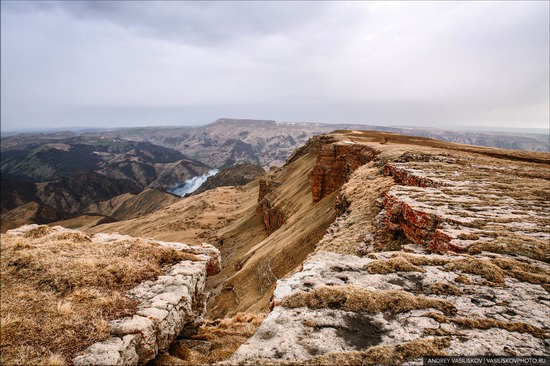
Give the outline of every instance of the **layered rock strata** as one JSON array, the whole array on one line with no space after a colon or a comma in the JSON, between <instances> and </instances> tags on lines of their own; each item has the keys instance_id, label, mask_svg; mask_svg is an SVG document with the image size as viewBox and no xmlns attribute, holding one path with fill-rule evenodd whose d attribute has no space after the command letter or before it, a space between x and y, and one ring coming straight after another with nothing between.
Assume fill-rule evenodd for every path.
<instances>
[{"instance_id":1,"label":"layered rock strata","mask_svg":"<svg viewBox=\"0 0 550 366\"><path fill-rule=\"evenodd\" d=\"M311 173L312 181L312 196L313 202L317 202L329 194L339 189L342 185L348 181L352 173L360 166L374 159L379 152L376 150L364 145L356 144L351 141L343 141L336 143L330 140L324 143L321 139L321 143L315 167Z\"/></svg>"},{"instance_id":2,"label":"layered rock strata","mask_svg":"<svg viewBox=\"0 0 550 366\"><path fill-rule=\"evenodd\" d=\"M233 355L229 364L270 364L293 365L344 364L420 364L422 356L467 355L549 356L550 352L548 317L550 306L550 257L550 197L548 193L550 174L546 160L536 156L517 156L511 153L468 149L458 146L444 147L431 142L391 136L381 142L367 133L354 131L319 139L320 155L312 174L312 197L322 197L324 192L339 190L335 205L339 216L299 271L289 278L278 280L272 302L272 310L254 336ZM339 184L333 166L344 176L352 164L341 164L336 152L341 145L362 146L372 157L349 174L349 180ZM361 253L363 257L343 253Z\"/></svg>"},{"instance_id":3,"label":"layered rock strata","mask_svg":"<svg viewBox=\"0 0 550 366\"><path fill-rule=\"evenodd\" d=\"M169 271L155 281L147 281L127 292L127 296L140 302L137 313L133 316L109 322L111 337L101 342L95 343L73 359L74 365L142 365L155 358L157 354L166 350L173 341L185 328L198 327L202 321L205 313L208 294L204 288L207 275L217 274L221 269L220 264L221 260L219 251L213 245L191 246L179 243L154 241L160 245L167 246L192 255L192 260L185 260L171 267ZM93 239L104 241L120 240L129 236L114 234L96 234Z\"/></svg>"},{"instance_id":4,"label":"layered rock strata","mask_svg":"<svg viewBox=\"0 0 550 366\"><path fill-rule=\"evenodd\" d=\"M414 361L429 354L444 355L550 355L548 339L550 328L546 321L550 304L550 298L543 286L548 286L550 279L550 265L522 257L512 257L496 254L480 256L462 255L422 255L399 252L388 252L362 257L319 251L304 263L302 270L287 279L279 280L273 298L273 309L253 337L240 347L229 362L251 364L266 358L275 363L324 364L330 359L338 359L345 364L385 349L409 349L409 353L399 355L402 362ZM414 346L429 344L438 346L434 349ZM378 363L386 363L378 352Z\"/></svg>"},{"instance_id":5,"label":"layered rock strata","mask_svg":"<svg viewBox=\"0 0 550 366\"><path fill-rule=\"evenodd\" d=\"M517 166L509 166L504 169L492 166L480 166L465 160L440 163L433 156L433 160L424 162L390 163L384 167L384 172L393 177L397 183L383 197L383 209L377 219L378 237L402 233L414 243L424 245L431 251L436 253L478 251L488 249L499 252L510 252L512 247L514 251L542 260L550 261L550 202L547 189L549 182L543 172L537 172ZM378 240L378 245L383 247L385 240Z\"/></svg>"},{"instance_id":6,"label":"layered rock strata","mask_svg":"<svg viewBox=\"0 0 550 366\"><path fill-rule=\"evenodd\" d=\"M282 183L271 179L260 179L259 184L258 203L256 207L256 215L260 215L263 223L268 235L270 235L276 230L280 228L286 221L286 216L282 210L274 205L272 202L276 195L275 189L282 185Z\"/></svg>"}]
</instances>

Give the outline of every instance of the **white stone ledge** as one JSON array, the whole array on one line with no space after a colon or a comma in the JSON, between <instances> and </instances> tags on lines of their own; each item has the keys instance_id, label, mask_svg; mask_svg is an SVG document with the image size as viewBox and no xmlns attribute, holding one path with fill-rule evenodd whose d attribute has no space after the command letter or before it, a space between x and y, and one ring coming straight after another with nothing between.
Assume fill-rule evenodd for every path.
<instances>
[{"instance_id":1,"label":"white stone ledge","mask_svg":"<svg viewBox=\"0 0 550 366\"><path fill-rule=\"evenodd\" d=\"M186 326L194 325L202 322L205 311L208 294L204 292L205 281L208 273L212 270L212 258L219 265L219 251L213 246L207 244L200 247L192 247L184 245L177 249L197 253L206 249L208 255L201 256L203 261L183 261L175 265L169 270L167 275L160 276L156 281L146 281L127 292L128 296L140 302L136 315L109 322L111 337L103 341L93 344L73 359L74 365L78 366L99 365L142 365L155 358L158 353L166 350L173 341Z\"/></svg>"}]
</instances>

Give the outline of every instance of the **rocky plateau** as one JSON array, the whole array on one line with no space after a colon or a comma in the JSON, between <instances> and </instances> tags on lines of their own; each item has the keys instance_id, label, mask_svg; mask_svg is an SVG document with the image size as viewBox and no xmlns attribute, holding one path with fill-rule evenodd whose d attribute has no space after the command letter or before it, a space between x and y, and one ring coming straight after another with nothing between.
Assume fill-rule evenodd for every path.
<instances>
[{"instance_id":1,"label":"rocky plateau","mask_svg":"<svg viewBox=\"0 0 550 366\"><path fill-rule=\"evenodd\" d=\"M414 364L422 361L420 356L550 355L548 318L550 314L550 214L548 157L543 155L521 156L488 150L464 151L457 145L442 149L437 144L386 136L373 143L374 135L360 132L347 132L321 139L317 164L312 171L312 201L321 200L324 192L340 191L335 206L341 213L299 270L291 276L277 281L269 314L254 336L237 350L230 360L230 364ZM364 186L386 185L382 195L364 195Z\"/></svg>"},{"instance_id":2,"label":"rocky plateau","mask_svg":"<svg viewBox=\"0 0 550 366\"><path fill-rule=\"evenodd\" d=\"M213 243L223 257L219 273L207 278L203 288L212 294L206 305L206 320L198 334L173 335L177 346L164 347L151 362L158 365L188 365L221 362L228 365L314 365L421 364L423 356L467 355L530 356L550 356L550 155L545 152L520 151L464 145L385 132L349 130L314 137L292 153L283 166L270 168L265 174L240 187L219 186L121 221L82 228L89 236L115 232L164 242ZM265 317L248 341L218 346L226 351L214 350L212 334L224 333L224 319L254 319L258 313ZM125 200L107 203L115 213ZM134 344L123 337L116 344ZM153 300L139 297L148 307ZM154 281L144 287L155 287Z\"/></svg>"}]
</instances>

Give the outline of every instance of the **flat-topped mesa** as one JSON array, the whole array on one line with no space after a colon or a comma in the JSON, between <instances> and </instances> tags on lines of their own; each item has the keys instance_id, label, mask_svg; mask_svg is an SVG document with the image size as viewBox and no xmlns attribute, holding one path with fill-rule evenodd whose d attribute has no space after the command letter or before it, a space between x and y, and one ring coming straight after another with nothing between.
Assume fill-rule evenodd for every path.
<instances>
[{"instance_id":1,"label":"flat-topped mesa","mask_svg":"<svg viewBox=\"0 0 550 366\"><path fill-rule=\"evenodd\" d=\"M276 121L272 120L264 120L242 119L222 118L218 118L215 123L219 124L236 125L242 125L244 124L249 127L261 127L276 126Z\"/></svg>"},{"instance_id":2,"label":"flat-topped mesa","mask_svg":"<svg viewBox=\"0 0 550 366\"><path fill-rule=\"evenodd\" d=\"M321 140L319 151L316 164L311 173L312 181L312 196L313 202L318 202L324 197L337 190L348 181L352 173L359 167L373 160L380 152L367 146L356 144L350 141L333 142L333 139L326 142Z\"/></svg>"}]
</instances>

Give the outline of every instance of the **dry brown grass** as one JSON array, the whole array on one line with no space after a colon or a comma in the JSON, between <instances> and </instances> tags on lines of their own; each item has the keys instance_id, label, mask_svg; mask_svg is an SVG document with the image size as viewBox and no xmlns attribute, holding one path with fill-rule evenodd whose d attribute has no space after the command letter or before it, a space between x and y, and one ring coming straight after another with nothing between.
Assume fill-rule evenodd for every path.
<instances>
[{"instance_id":1,"label":"dry brown grass","mask_svg":"<svg viewBox=\"0 0 550 366\"><path fill-rule=\"evenodd\" d=\"M432 308L440 310L447 314L454 314L456 310L452 303L446 300L437 299L421 296L416 296L412 294L401 290L393 291L372 291L354 286L321 286L316 288L311 292L297 292L283 299L282 306L291 308L306 307L315 309L328 308L338 309L346 311L374 313L387 311L395 313L404 312L415 309Z\"/></svg>"},{"instance_id":2,"label":"dry brown grass","mask_svg":"<svg viewBox=\"0 0 550 366\"><path fill-rule=\"evenodd\" d=\"M314 249L335 217L334 205L336 197L336 191L316 203L312 203L310 173L316 162L316 155L308 153L279 171L271 173L270 179L284 183L271 192L272 204L276 207L282 208L287 216L287 222L281 227L266 238L261 218L255 214L235 226L228 227L226 231L218 232L224 240L223 247L234 248L233 253L222 254L225 265L220 274L213 277L210 283L217 281L219 285L211 291L215 294L209 301L209 316L213 318L232 316L239 312L256 313L268 312L276 280L299 268L302 263ZM252 194L257 198L257 191ZM261 231L257 231L259 224ZM237 261L239 265L235 268Z\"/></svg>"},{"instance_id":3,"label":"dry brown grass","mask_svg":"<svg viewBox=\"0 0 550 366\"><path fill-rule=\"evenodd\" d=\"M365 265L364 269L368 271L371 274L385 274L399 272L408 272L413 271L420 272L424 272L426 271L422 268L414 265L406 259L402 257L395 257L393 258L376 260Z\"/></svg>"},{"instance_id":4,"label":"dry brown grass","mask_svg":"<svg viewBox=\"0 0 550 366\"><path fill-rule=\"evenodd\" d=\"M398 256L406 260L415 265L420 266L439 266L447 264L451 259L447 257L438 257L422 255L413 254L405 253L398 253L393 256Z\"/></svg>"},{"instance_id":5,"label":"dry brown grass","mask_svg":"<svg viewBox=\"0 0 550 366\"><path fill-rule=\"evenodd\" d=\"M42 237L50 233L52 229L48 226L44 225L41 225L28 231L23 235L25 236L23 237L32 239Z\"/></svg>"},{"instance_id":6,"label":"dry brown grass","mask_svg":"<svg viewBox=\"0 0 550 366\"><path fill-rule=\"evenodd\" d=\"M462 294L462 291L454 285L446 283L442 283L438 282L431 285L430 285L428 290L430 294L441 295L450 295L457 296Z\"/></svg>"},{"instance_id":7,"label":"dry brown grass","mask_svg":"<svg viewBox=\"0 0 550 366\"><path fill-rule=\"evenodd\" d=\"M489 282L496 285L504 285L504 273L502 269L490 262L490 260L473 258L465 258L463 259L454 260L445 265L445 269L452 271L461 271L467 273L479 275L486 279Z\"/></svg>"},{"instance_id":8,"label":"dry brown grass","mask_svg":"<svg viewBox=\"0 0 550 366\"><path fill-rule=\"evenodd\" d=\"M472 284L472 283L468 277L462 274L458 274L457 277L455 277L454 281L458 283L466 284L467 285Z\"/></svg>"},{"instance_id":9,"label":"dry brown grass","mask_svg":"<svg viewBox=\"0 0 550 366\"><path fill-rule=\"evenodd\" d=\"M357 254L358 246L369 243L368 235L373 229L372 223L381 209L376 203L380 196L389 190L394 183L393 178L381 174L380 169L374 163L368 163L358 168L352 175L350 179L339 191L340 200L349 202L346 214L339 219L336 224L329 229L329 234L324 236L317 246L317 250L321 250L335 252L345 254Z\"/></svg>"},{"instance_id":10,"label":"dry brown grass","mask_svg":"<svg viewBox=\"0 0 550 366\"><path fill-rule=\"evenodd\" d=\"M529 333L538 338L544 339L548 339L548 334L542 329L524 322L511 322L499 321L494 319L488 318L466 318L462 317L460 318L453 319L453 322L464 327L475 329L482 329L499 328L504 329L510 332Z\"/></svg>"},{"instance_id":11,"label":"dry brown grass","mask_svg":"<svg viewBox=\"0 0 550 366\"><path fill-rule=\"evenodd\" d=\"M522 282L526 282L534 284L540 284L544 286L550 284L550 271L543 267L521 261L511 258L493 258L489 259L465 258L464 259L454 260L448 263L445 267L447 270L460 271L467 273L480 275L488 281L487 285L503 286L505 276L513 277ZM456 277L455 281L459 282L464 279Z\"/></svg>"},{"instance_id":12,"label":"dry brown grass","mask_svg":"<svg viewBox=\"0 0 550 366\"><path fill-rule=\"evenodd\" d=\"M548 333L544 330L540 328L524 322L515 322L501 321L490 318L468 318L464 317L452 318L446 316L435 312L430 312L422 315L422 316L429 317L440 323L454 323L460 326L471 329L480 329L484 330L492 328L498 328L506 330L510 332L528 333L538 338L545 339L549 338Z\"/></svg>"},{"instance_id":13,"label":"dry brown grass","mask_svg":"<svg viewBox=\"0 0 550 366\"><path fill-rule=\"evenodd\" d=\"M387 346L378 346L367 349L369 350L358 352L347 352L331 353L317 357L311 360L310 364L317 365L370 365L374 364L391 365L399 365L423 356L445 356L448 354L443 350L450 345L450 340L446 338L419 338L412 341L395 345Z\"/></svg>"},{"instance_id":14,"label":"dry brown grass","mask_svg":"<svg viewBox=\"0 0 550 366\"><path fill-rule=\"evenodd\" d=\"M204 351L197 347L195 349L186 347L176 341L171 347L169 352L158 357L155 364L159 366L184 365L204 365L226 360L236 351L238 347L251 337L256 331L263 319L265 315L240 313L232 318L207 322L200 328L198 334L192 337L193 340L204 342L206 346Z\"/></svg>"},{"instance_id":15,"label":"dry brown grass","mask_svg":"<svg viewBox=\"0 0 550 366\"><path fill-rule=\"evenodd\" d=\"M546 240L542 240L534 238L530 238L526 240L517 239L515 234L508 232L500 234L498 242L481 242L475 243L468 248L468 253L474 255L479 254L483 251L504 254L517 254L526 256L537 260L546 261L550 260L549 254L550 252L550 243Z\"/></svg>"},{"instance_id":16,"label":"dry brown grass","mask_svg":"<svg viewBox=\"0 0 550 366\"><path fill-rule=\"evenodd\" d=\"M494 258L490 261L503 270L506 275L513 277L520 281L535 284L550 284L550 271L547 269L533 264L527 263L511 258Z\"/></svg>"},{"instance_id":17,"label":"dry brown grass","mask_svg":"<svg viewBox=\"0 0 550 366\"><path fill-rule=\"evenodd\" d=\"M346 365L399 365L423 356L429 356L436 357L449 355L445 352L445 348L450 346L450 340L447 338L419 338L412 341L393 345L371 347L365 351L339 352L334 352L319 356L303 361L288 361L265 359L257 359L239 362L234 365L275 366L298 366L315 365L323 366Z\"/></svg>"},{"instance_id":18,"label":"dry brown grass","mask_svg":"<svg viewBox=\"0 0 550 366\"><path fill-rule=\"evenodd\" d=\"M163 267L188 257L173 249L137 240L125 240L103 244L90 241L87 235L75 233L57 234L45 226L40 226L23 236L2 235L1 242L1 328L0 341L2 352L0 361L3 365L58 364L69 363L74 355L91 344L108 336L107 321L133 314L137 303L124 296L124 292L143 281L153 279L162 273Z\"/></svg>"}]
</instances>

